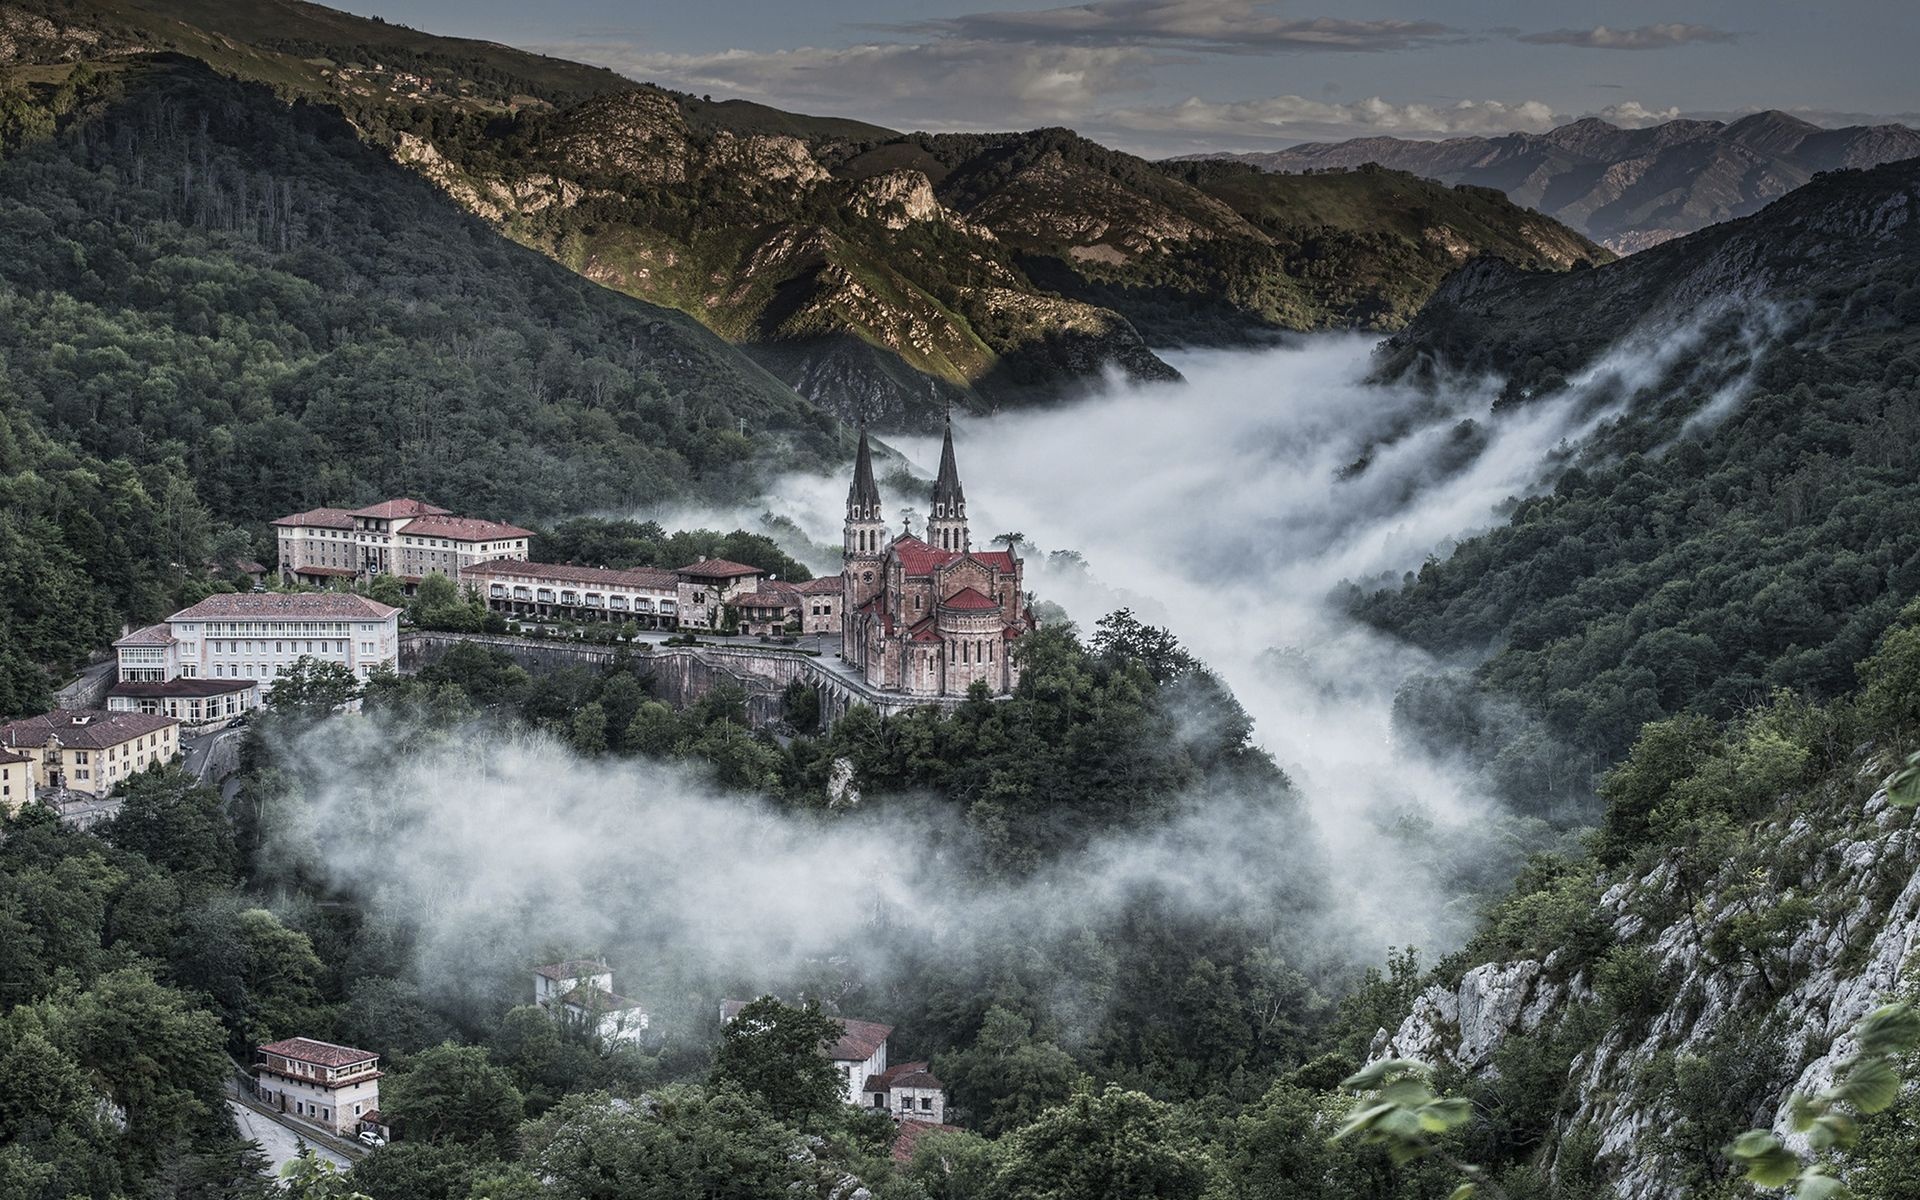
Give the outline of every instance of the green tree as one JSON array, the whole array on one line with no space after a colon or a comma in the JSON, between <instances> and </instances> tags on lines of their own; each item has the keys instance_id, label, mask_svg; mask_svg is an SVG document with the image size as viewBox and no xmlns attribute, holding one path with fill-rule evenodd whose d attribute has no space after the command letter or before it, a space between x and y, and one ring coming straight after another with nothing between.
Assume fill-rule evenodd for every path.
<instances>
[{"instance_id":1,"label":"green tree","mask_svg":"<svg viewBox=\"0 0 1920 1200\"><path fill-rule=\"evenodd\" d=\"M524 1113L524 1099L507 1071L492 1063L485 1048L445 1044L414 1054L404 1070L383 1082L382 1109L405 1123L408 1140L465 1145L485 1154L501 1154L509 1148Z\"/></svg>"},{"instance_id":2,"label":"green tree","mask_svg":"<svg viewBox=\"0 0 1920 1200\"><path fill-rule=\"evenodd\" d=\"M678 1085L664 1088L638 1101L615 1100L603 1093L570 1096L545 1117L527 1127L527 1158L558 1200L753 1200L812 1192L821 1182L801 1139L767 1113L762 1105L732 1088L707 1089Z\"/></svg>"},{"instance_id":3,"label":"green tree","mask_svg":"<svg viewBox=\"0 0 1920 1200\"><path fill-rule=\"evenodd\" d=\"M1099 1095L1086 1088L1006 1139L999 1165L986 1195L994 1200L1198 1200L1212 1183L1209 1163L1193 1134L1183 1128L1174 1107L1111 1084Z\"/></svg>"},{"instance_id":4,"label":"green tree","mask_svg":"<svg viewBox=\"0 0 1920 1200\"><path fill-rule=\"evenodd\" d=\"M841 1036L843 1026L810 1001L803 1007L791 1007L768 995L747 1004L724 1027L713 1061L710 1081L714 1087L732 1087L763 1102L777 1119L802 1123L831 1113L847 1100L844 1080L823 1051Z\"/></svg>"},{"instance_id":5,"label":"green tree","mask_svg":"<svg viewBox=\"0 0 1920 1200\"><path fill-rule=\"evenodd\" d=\"M350 669L342 663L322 661L304 655L294 663L285 674L276 678L268 702L274 712L300 719L312 720L328 716L360 697L362 688Z\"/></svg>"},{"instance_id":6,"label":"green tree","mask_svg":"<svg viewBox=\"0 0 1920 1200\"><path fill-rule=\"evenodd\" d=\"M1052 1043L1034 1040L1029 1018L997 1004L989 1009L971 1048L941 1056L934 1065L950 1089L953 1103L969 1115L969 1124L988 1136L997 1136L1031 1123L1042 1111L1066 1101L1083 1074L1070 1055Z\"/></svg>"}]
</instances>

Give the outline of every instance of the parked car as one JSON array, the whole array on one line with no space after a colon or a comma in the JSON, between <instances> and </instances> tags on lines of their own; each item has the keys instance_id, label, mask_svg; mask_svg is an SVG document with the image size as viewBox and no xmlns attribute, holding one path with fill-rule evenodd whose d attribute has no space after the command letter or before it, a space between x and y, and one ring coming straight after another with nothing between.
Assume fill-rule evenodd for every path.
<instances>
[{"instance_id":1,"label":"parked car","mask_svg":"<svg viewBox=\"0 0 1920 1200\"><path fill-rule=\"evenodd\" d=\"M387 1140L372 1130L363 1130L358 1135L358 1140L363 1144L371 1148L377 1148L385 1145Z\"/></svg>"}]
</instances>

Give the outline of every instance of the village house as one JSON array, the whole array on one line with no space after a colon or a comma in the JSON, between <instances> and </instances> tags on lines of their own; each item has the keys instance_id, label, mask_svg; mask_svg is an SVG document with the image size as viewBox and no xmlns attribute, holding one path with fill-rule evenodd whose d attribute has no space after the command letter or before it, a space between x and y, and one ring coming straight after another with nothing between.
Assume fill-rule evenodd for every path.
<instances>
[{"instance_id":1,"label":"village house","mask_svg":"<svg viewBox=\"0 0 1920 1200\"><path fill-rule=\"evenodd\" d=\"M605 960L567 960L534 968L534 1002L573 1027L591 1032L608 1045L641 1041L649 1025L649 1016L640 1002L620 995L613 990L613 973Z\"/></svg>"},{"instance_id":2,"label":"village house","mask_svg":"<svg viewBox=\"0 0 1920 1200\"><path fill-rule=\"evenodd\" d=\"M200 724L226 720L259 705L279 678L303 658L342 665L363 681L379 669L398 669L398 609L348 592L216 594L117 641L119 680L107 693L111 710L157 713Z\"/></svg>"},{"instance_id":3,"label":"village house","mask_svg":"<svg viewBox=\"0 0 1920 1200\"><path fill-rule=\"evenodd\" d=\"M680 629L717 630L723 627L722 612L742 595L756 591L764 572L758 568L722 559L703 558L676 571Z\"/></svg>"},{"instance_id":4,"label":"village house","mask_svg":"<svg viewBox=\"0 0 1920 1200\"><path fill-rule=\"evenodd\" d=\"M9 816L16 815L22 807L33 802L37 791L35 777L35 756L0 748L0 813Z\"/></svg>"},{"instance_id":5,"label":"village house","mask_svg":"<svg viewBox=\"0 0 1920 1200\"><path fill-rule=\"evenodd\" d=\"M973 548L949 421L924 539L907 534L893 538L884 517L866 433L861 433L843 533L842 658L859 669L872 687L919 696L964 696L975 683L984 683L991 695L1009 694L1018 682L1019 668L1011 652L1015 641L1037 625L1022 588L1024 566L1012 549L986 551Z\"/></svg>"},{"instance_id":6,"label":"village house","mask_svg":"<svg viewBox=\"0 0 1920 1200\"><path fill-rule=\"evenodd\" d=\"M179 722L165 716L103 711L58 710L0 725L0 753L10 759L24 759L29 783L14 783L16 773L22 764L16 761L0 767L0 787L26 789L0 798L8 802L20 795L22 803L44 790L64 790L103 798L128 777L155 764L170 762L179 755Z\"/></svg>"},{"instance_id":7,"label":"village house","mask_svg":"<svg viewBox=\"0 0 1920 1200\"><path fill-rule=\"evenodd\" d=\"M866 1021L835 1017L842 1035L824 1052L844 1081L847 1103L886 1110L897 1119L916 1119L938 1124L945 1120L944 1086L930 1073L928 1062L908 1062L889 1069L887 1058L892 1026ZM722 1002L720 1015L723 1024L732 1021L749 1002L728 999Z\"/></svg>"},{"instance_id":8,"label":"village house","mask_svg":"<svg viewBox=\"0 0 1920 1200\"><path fill-rule=\"evenodd\" d=\"M341 1136L350 1136L365 1118L378 1118L379 1082L378 1056L372 1052L297 1036L257 1047L255 1093L261 1101L281 1112L299 1117Z\"/></svg>"},{"instance_id":9,"label":"village house","mask_svg":"<svg viewBox=\"0 0 1920 1200\"><path fill-rule=\"evenodd\" d=\"M519 618L539 620L563 617L576 620L634 621L641 629L674 628L679 608L679 577L674 571L652 568L609 569L504 559L472 565L464 570L460 582L483 599L491 610Z\"/></svg>"},{"instance_id":10,"label":"village house","mask_svg":"<svg viewBox=\"0 0 1920 1200\"><path fill-rule=\"evenodd\" d=\"M394 575L411 592L426 575L437 572L459 582L468 566L492 561L527 557L532 532L510 524L455 515L442 508L409 498L397 498L359 509L320 508L275 519L281 576L300 582L319 585L379 575Z\"/></svg>"},{"instance_id":11,"label":"village house","mask_svg":"<svg viewBox=\"0 0 1920 1200\"><path fill-rule=\"evenodd\" d=\"M839 602L843 586L840 577L831 576L797 584L771 579L762 582L757 591L741 593L728 603L738 612L740 632L760 636L777 636L783 634L836 634L840 633Z\"/></svg>"}]
</instances>

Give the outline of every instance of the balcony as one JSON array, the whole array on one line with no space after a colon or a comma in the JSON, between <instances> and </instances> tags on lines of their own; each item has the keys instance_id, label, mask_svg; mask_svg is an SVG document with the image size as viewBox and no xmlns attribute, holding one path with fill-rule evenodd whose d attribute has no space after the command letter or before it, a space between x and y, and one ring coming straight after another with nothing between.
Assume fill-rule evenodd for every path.
<instances>
[{"instance_id":1,"label":"balcony","mask_svg":"<svg viewBox=\"0 0 1920 1200\"><path fill-rule=\"evenodd\" d=\"M560 598L559 602L566 605L576 605L580 604L579 595L576 591L569 589L560 591Z\"/></svg>"},{"instance_id":2,"label":"balcony","mask_svg":"<svg viewBox=\"0 0 1920 1200\"><path fill-rule=\"evenodd\" d=\"M628 598L616 595L609 598L608 607L613 611L627 611L629 607Z\"/></svg>"},{"instance_id":3,"label":"balcony","mask_svg":"<svg viewBox=\"0 0 1920 1200\"><path fill-rule=\"evenodd\" d=\"M555 593L553 589L547 588L538 588L536 591L536 598L538 602L545 603L551 603L555 602Z\"/></svg>"},{"instance_id":4,"label":"balcony","mask_svg":"<svg viewBox=\"0 0 1920 1200\"><path fill-rule=\"evenodd\" d=\"M498 583L490 585L489 594L490 598L501 599L507 598L508 590L506 586Z\"/></svg>"},{"instance_id":5,"label":"balcony","mask_svg":"<svg viewBox=\"0 0 1920 1200\"><path fill-rule=\"evenodd\" d=\"M532 597L531 590L526 587L515 587L513 590L513 598L518 601L526 602L531 601Z\"/></svg>"},{"instance_id":6,"label":"balcony","mask_svg":"<svg viewBox=\"0 0 1920 1200\"><path fill-rule=\"evenodd\" d=\"M583 601L584 606L592 608L600 608L605 607L605 599L601 594L589 592L584 594Z\"/></svg>"}]
</instances>

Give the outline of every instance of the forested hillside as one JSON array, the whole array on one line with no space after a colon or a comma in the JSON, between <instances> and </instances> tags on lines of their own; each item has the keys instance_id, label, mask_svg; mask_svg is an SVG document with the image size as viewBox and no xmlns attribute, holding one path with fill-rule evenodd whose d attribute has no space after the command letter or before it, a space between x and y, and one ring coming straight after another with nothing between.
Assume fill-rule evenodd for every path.
<instances>
[{"instance_id":1,"label":"forested hillside","mask_svg":"<svg viewBox=\"0 0 1920 1200\"><path fill-rule=\"evenodd\" d=\"M0 483L8 500L0 515L1 568L14 581L0 616L0 711L15 711L40 694L34 664L65 664L109 642L123 619L151 619L200 572L223 525L242 531L224 557L252 556L251 535L268 517L323 504L416 493L461 510L520 520L685 498L731 499L752 492L758 471L833 461L844 452L839 425L685 316L611 293L500 237L361 140L332 109L277 100L264 88L222 79L194 61L173 59L14 90L0 179Z\"/></svg>"},{"instance_id":2,"label":"forested hillside","mask_svg":"<svg viewBox=\"0 0 1920 1200\"><path fill-rule=\"evenodd\" d=\"M1402 696L1407 729L1470 750L1498 774L1509 743L1473 696L1516 698L1583 756L1549 786L1571 795L1624 754L1642 724L1688 711L1726 718L1781 687L1823 698L1853 686L1853 668L1903 603L1920 591L1920 251L1920 228L1905 216L1920 191L1920 166L1912 162L1830 175L1758 214L1594 270L1554 279L1517 276L1493 266L1462 273L1383 354L1384 371L1435 380L1449 370L1495 370L1507 378L1506 405L1549 403L1580 379L1593 403L1630 403L1548 494L1520 501L1503 525L1425 567L1406 586L1355 597L1361 616L1447 656L1495 650L1470 671L1418 683ZM1506 781L1514 793L1544 787L1538 778Z\"/></svg>"},{"instance_id":3,"label":"forested hillside","mask_svg":"<svg viewBox=\"0 0 1920 1200\"><path fill-rule=\"evenodd\" d=\"M684 313L752 352L765 366L829 412L906 428L929 427L949 402L978 411L1049 400L1117 369L1133 379L1174 379L1148 344L1243 342L1286 330L1398 328L1452 268L1476 253L1558 270L1610 257L1587 239L1486 189L1455 189L1397 172L1359 171L1308 182L1222 166L1153 164L1055 128L1015 134L902 135L879 126L679 93L507 47L433 35L292 0L245 6L141 0L36 0L5 8L9 55L27 77L52 79L72 61L120 62L158 49L196 57L231 75L342 109L358 131L502 231L603 285Z\"/></svg>"}]
</instances>

